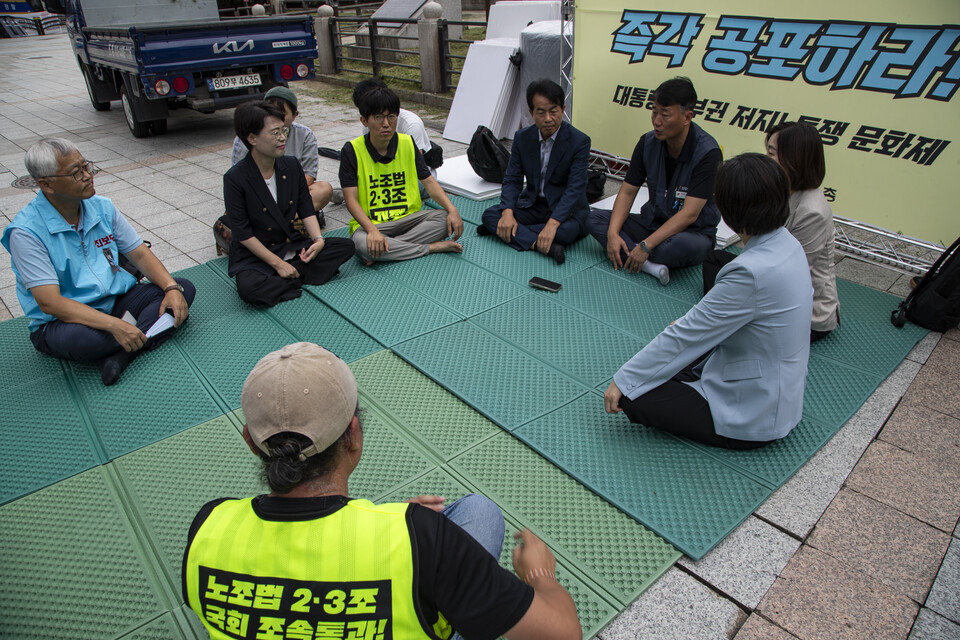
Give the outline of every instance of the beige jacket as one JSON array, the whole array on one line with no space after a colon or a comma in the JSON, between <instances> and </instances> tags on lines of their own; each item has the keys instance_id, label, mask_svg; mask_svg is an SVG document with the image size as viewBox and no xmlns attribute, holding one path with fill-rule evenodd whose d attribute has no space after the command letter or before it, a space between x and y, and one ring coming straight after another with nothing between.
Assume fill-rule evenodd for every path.
<instances>
[{"instance_id":1,"label":"beige jacket","mask_svg":"<svg viewBox=\"0 0 960 640\"><path fill-rule=\"evenodd\" d=\"M832 210L821 190L816 189L792 193L789 200L790 212L785 226L801 244L805 252L810 271L814 294L811 329L817 331L831 331L837 327L839 302L837 290L834 257L834 237L835 233Z\"/></svg>"}]
</instances>

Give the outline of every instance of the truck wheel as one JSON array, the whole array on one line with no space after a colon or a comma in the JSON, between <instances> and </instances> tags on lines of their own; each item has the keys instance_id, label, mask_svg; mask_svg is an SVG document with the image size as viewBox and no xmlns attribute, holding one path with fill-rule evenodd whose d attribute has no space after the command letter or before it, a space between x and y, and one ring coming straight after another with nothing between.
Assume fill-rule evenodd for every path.
<instances>
[{"instance_id":1,"label":"truck wheel","mask_svg":"<svg viewBox=\"0 0 960 640\"><path fill-rule=\"evenodd\" d=\"M129 129L136 138L143 138L149 136L150 126L150 122L138 120L133 109L132 102L128 88L125 85L121 90L121 101L125 118Z\"/></svg>"},{"instance_id":2,"label":"truck wheel","mask_svg":"<svg viewBox=\"0 0 960 640\"><path fill-rule=\"evenodd\" d=\"M81 65L82 72L92 107L97 111L105 111L110 109L110 102L100 102L96 100L91 79L90 78L90 71L88 65L82 64Z\"/></svg>"},{"instance_id":3,"label":"truck wheel","mask_svg":"<svg viewBox=\"0 0 960 640\"><path fill-rule=\"evenodd\" d=\"M152 129L153 135L164 135L167 131L167 119L159 119L151 121L150 125Z\"/></svg>"}]
</instances>

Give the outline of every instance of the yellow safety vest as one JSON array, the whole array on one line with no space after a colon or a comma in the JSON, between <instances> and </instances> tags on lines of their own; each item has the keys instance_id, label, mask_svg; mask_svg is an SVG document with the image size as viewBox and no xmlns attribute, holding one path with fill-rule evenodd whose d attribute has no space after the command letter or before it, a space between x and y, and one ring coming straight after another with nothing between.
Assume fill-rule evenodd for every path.
<instances>
[{"instance_id":1,"label":"yellow safety vest","mask_svg":"<svg viewBox=\"0 0 960 640\"><path fill-rule=\"evenodd\" d=\"M412 542L406 519L407 504L375 505L365 500L352 500L336 512L325 517L303 521L273 521L261 519L253 510L251 498L226 501L216 506L198 530L187 551L185 567L188 604L195 611L214 640L228 639L351 638L378 640L415 638L448 639L453 631L442 615L432 629L419 617L415 603Z\"/></svg>"},{"instance_id":2,"label":"yellow safety vest","mask_svg":"<svg viewBox=\"0 0 960 640\"><path fill-rule=\"evenodd\" d=\"M397 134L398 138L397 150L394 160L386 164L374 161L367 149L364 136L351 140L357 160L358 192L359 202L363 210L375 224L396 220L421 210L422 206L416 167L416 149L411 137L406 134ZM361 225L351 218L350 227L351 234Z\"/></svg>"}]
</instances>

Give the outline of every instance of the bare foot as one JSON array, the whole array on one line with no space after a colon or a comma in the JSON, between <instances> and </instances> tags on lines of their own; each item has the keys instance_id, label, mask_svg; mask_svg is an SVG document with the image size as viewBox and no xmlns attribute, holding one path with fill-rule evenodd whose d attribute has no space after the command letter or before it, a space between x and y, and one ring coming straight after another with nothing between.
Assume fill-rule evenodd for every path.
<instances>
[{"instance_id":1,"label":"bare foot","mask_svg":"<svg viewBox=\"0 0 960 640\"><path fill-rule=\"evenodd\" d=\"M434 242L429 244L429 253L435 253L452 252L461 253L463 249L462 245L452 240L443 240L445 241Z\"/></svg>"}]
</instances>

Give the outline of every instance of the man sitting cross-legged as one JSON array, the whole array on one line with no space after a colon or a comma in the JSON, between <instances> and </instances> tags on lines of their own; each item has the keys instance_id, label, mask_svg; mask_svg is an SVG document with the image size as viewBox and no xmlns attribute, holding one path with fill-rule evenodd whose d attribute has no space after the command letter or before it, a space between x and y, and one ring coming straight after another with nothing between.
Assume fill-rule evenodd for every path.
<instances>
[{"instance_id":1,"label":"man sitting cross-legged","mask_svg":"<svg viewBox=\"0 0 960 640\"><path fill-rule=\"evenodd\" d=\"M399 98L388 88L375 88L360 97L360 122L369 129L368 133L346 143L342 149L339 176L346 205L353 218L349 225L356 251L365 262L407 260L438 252L462 252L462 246L455 241L462 234L463 222L456 208L430 173L420 153L409 136L395 132L400 105ZM438 210L422 208L418 181L422 182L428 193L444 209Z\"/></svg>"},{"instance_id":2,"label":"man sitting cross-legged","mask_svg":"<svg viewBox=\"0 0 960 640\"><path fill-rule=\"evenodd\" d=\"M534 249L553 258L559 265L565 261L565 247L587 234L586 221L590 208L586 196L586 180L591 138L564 121L564 95L560 86L550 80L537 80L527 87L527 104L536 124L518 131L515 136L503 184L500 203L487 209L477 230L479 235L495 234L518 251Z\"/></svg>"}]
</instances>

